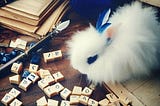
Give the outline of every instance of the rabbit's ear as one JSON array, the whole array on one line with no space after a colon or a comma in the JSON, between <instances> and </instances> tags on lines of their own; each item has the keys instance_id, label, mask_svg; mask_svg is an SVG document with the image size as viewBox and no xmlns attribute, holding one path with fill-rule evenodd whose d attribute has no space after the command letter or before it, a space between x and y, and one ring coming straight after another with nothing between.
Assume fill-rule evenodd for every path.
<instances>
[{"instance_id":1,"label":"rabbit's ear","mask_svg":"<svg viewBox=\"0 0 160 106\"><path fill-rule=\"evenodd\" d=\"M106 38L106 44L109 45L111 44L114 39L114 37L117 35L115 33L117 32L121 24L116 24L118 25L111 25L103 32L103 36L107 37Z\"/></svg>"},{"instance_id":2,"label":"rabbit's ear","mask_svg":"<svg viewBox=\"0 0 160 106\"><path fill-rule=\"evenodd\" d=\"M112 24L110 23L105 23L105 24L98 29L97 28L98 32L100 32L101 33L106 30L106 28L110 26Z\"/></svg>"},{"instance_id":3,"label":"rabbit's ear","mask_svg":"<svg viewBox=\"0 0 160 106\"><path fill-rule=\"evenodd\" d=\"M105 33L106 37L108 38L112 38L118 30L121 25L121 23L115 25L111 25L110 27L108 27Z\"/></svg>"},{"instance_id":4,"label":"rabbit's ear","mask_svg":"<svg viewBox=\"0 0 160 106\"><path fill-rule=\"evenodd\" d=\"M110 12L111 14L111 9L110 9L103 11L99 16L98 21L97 19L96 28L97 30L101 29L101 28L104 24L106 27L105 23L106 24L109 18Z\"/></svg>"}]
</instances>

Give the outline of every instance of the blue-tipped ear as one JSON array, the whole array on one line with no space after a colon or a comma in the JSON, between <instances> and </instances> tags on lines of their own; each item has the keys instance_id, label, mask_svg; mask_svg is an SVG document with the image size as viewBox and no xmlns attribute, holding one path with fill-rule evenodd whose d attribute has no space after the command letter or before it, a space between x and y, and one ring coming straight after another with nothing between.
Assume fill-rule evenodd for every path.
<instances>
[{"instance_id":1,"label":"blue-tipped ear","mask_svg":"<svg viewBox=\"0 0 160 106\"><path fill-rule=\"evenodd\" d=\"M106 23L97 29L99 33L102 33L107 27L111 25L111 23Z\"/></svg>"},{"instance_id":2,"label":"blue-tipped ear","mask_svg":"<svg viewBox=\"0 0 160 106\"><path fill-rule=\"evenodd\" d=\"M98 28L104 24L108 21L111 10L112 9L110 9L103 11L99 16L99 17L96 24L96 28Z\"/></svg>"},{"instance_id":3,"label":"blue-tipped ear","mask_svg":"<svg viewBox=\"0 0 160 106\"><path fill-rule=\"evenodd\" d=\"M109 18L109 17L111 10L112 9L110 9L103 11L99 16L99 17L96 24L96 29L100 32L101 32L105 29L104 28L107 28L105 27L110 25L110 23L106 24ZM102 27L103 25L103 28L100 28Z\"/></svg>"}]
</instances>

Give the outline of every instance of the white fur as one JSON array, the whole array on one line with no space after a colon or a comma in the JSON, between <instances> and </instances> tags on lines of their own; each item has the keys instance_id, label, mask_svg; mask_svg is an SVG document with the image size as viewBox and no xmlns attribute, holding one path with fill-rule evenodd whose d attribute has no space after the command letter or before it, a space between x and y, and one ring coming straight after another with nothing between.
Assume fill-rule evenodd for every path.
<instances>
[{"instance_id":1,"label":"white fur","mask_svg":"<svg viewBox=\"0 0 160 106\"><path fill-rule=\"evenodd\" d=\"M133 76L148 74L152 68L158 65L157 54L160 33L160 27L155 15L156 13L154 9L150 7L142 8L141 3L135 2L130 5L127 5L118 9L111 17L109 21L113 27L114 26L119 25L114 34L113 40L109 46L106 45L106 37L102 34L98 33L95 28L91 25L85 30L75 33L70 41L67 42L69 48L68 53L70 55L70 59L71 65L82 73L87 74L89 79L97 82L106 81L104 82L111 81L123 81ZM96 54L100 54L99 55L98 59L93 63L89 65L87 62L87 58Z\"/></svg>"}]
</instances>

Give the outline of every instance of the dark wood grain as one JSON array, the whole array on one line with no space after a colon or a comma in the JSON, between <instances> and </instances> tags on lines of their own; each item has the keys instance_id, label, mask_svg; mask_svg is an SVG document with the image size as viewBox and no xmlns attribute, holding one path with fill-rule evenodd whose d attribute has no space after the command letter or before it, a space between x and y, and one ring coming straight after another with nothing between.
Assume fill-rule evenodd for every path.
<instances>
[{"instance_id":1,"label":"dark wood grain","mask_svg":"<svg viewBox=\"0 0 160 106\"><path fill-rule=\"evenodd\" d=\"M64 75L65 79L66 80L61 81L60 83L65 87L71 90L72 90L75 85L80 86L84 88L85 86L89 86L90 82L87 78L87 76L83 74L79 73L79 71L72 68L66 54L67 50L65 43L71 37L74 32L78 30L82 30L88 26L88 23L86 22L80 22L78 23L73 23L65 30L59 34L59 36L52 40L51 41L49 45L49 46L46 47L46 52L49 51L60 49L61 49L63 54L63 58L60 60L48 63L44 63L43 58L42 59L40 64L40 68L46 69L50 70L50 71L52 74L58 71L59 71ZM43 96L46 96L46 98L48 98L41 89L39 88L37 83L31 85L28 90L26 92L21 89L16 85L12 84L9 83L9 77L15 74L11 73L10 74L0 79L0 100L1 100L3 96L13 88L13 87L21 91L21 95L17 98L22 101L24 106L35 106L36 104L36 100ZM96 88L90 97L98 101L104 98L105 98L106 93L108 93L105 88L101 85L100 84L96 86ZM58 94L57 96L53 96L52 99L59 100L59 103L62 99ZM28 68L29 63L29 59L25 61L25 67L23 68ZM12 31L9 31L9 33L12 33ZM8 29L3 29L6 30Z\"/></svg>"}]
</instances>

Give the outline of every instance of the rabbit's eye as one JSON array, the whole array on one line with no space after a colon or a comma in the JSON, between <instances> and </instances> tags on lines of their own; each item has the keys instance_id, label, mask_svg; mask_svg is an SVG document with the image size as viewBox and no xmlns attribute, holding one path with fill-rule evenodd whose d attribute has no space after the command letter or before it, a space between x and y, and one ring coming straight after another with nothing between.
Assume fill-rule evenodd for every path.
<instances>
[{"instance_id":1,"label":"rabbit's eye","mask_svg":"<svg viewBox=\"0 0 160 106\"><path fill-rule=\"evenodd\" d=\"M92 64L93 63L97 60L98 56L97 53L96 55L89 57L88 56L87 62L88 64Z\"/></svg>"},{"instance_id":2,"label":"rabbit's eye","mask_svg":"<svg viewBox=\"0 0 160 106\"><path fill-rule=\"evenodd\" d=\"M112 40L109 36L106 41L108 46L110 43L111 45Z\"/></svg>"}]
</instances>

